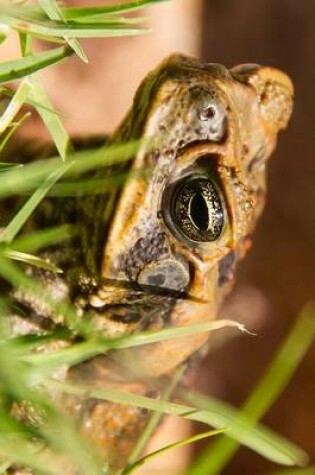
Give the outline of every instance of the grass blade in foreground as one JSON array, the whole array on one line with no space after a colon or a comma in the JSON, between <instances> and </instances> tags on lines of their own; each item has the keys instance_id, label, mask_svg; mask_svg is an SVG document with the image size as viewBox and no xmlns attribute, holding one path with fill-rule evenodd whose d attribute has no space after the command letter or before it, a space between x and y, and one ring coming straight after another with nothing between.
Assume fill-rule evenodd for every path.
<instances>
[{"instance_id":1,"label":"grass blade in foreground","mask_svg":"<svg viewBox=\"0 0 315 475\"><path fill-rule=\"evenodd\" d=\"M265 434L267 429L261 427L258 433L258 428L248 428L247 438L245 442L242 438L243 433L238 430L231 430L230 419L225 417L224 413L218 413L217 411L201 410L197 407L183 405L177 404L162 400L157 400L131 393L127 393L113 390L94 389L90 387L81 387L68 384L53 380L46 380L44 384L55 390L59 390L71 394L95 398L138 407L162 413L169 414L204 423L217 428L224 428L229 427L229 436L234 438L266 458L277 463L285 465L292 465L301 463L305 454L293 444L289 442L283 443L285 439L274 434L273 438L269 442ZM269 429L268 434L273 434ZM259 443L263 440L264 444ZM273 443L276 440L278 444ZM286 449L290 447L291 450Z\"/></svg>"},{"instance_id":2,"label":"grass blade in foreground","mask_svg":"<svg viewBox=\"0 0 315 475\"><path fill-rule=\"evenodd\" d=\"M73 166L65 173L65 177L70 176L77 175L88 171L112 166L113 164L124 163L130 160L138 150L140 145L144 142L137 141L129 142L124 144L114 145L104 148L79 151L70 155L67 160L73 162ZM1 174L0 198L9 196L16 195L17 191L21 194L28 190L35 188L54 171L63 166L60 161L60 157L54 157L29 163L21 169L14 169Z\"/></svg>"},{"instance_id":3,"label":"grass blade in foreground","mask_svg":"<svg viewBox=\"0 0 315 475\"><path fill-rule=\"evenodd\" d=\"M164 414L157 412L153 412L150 417L150 418L137 443L133 449L130 456L129 455L128 462L126 468L133 467L138 464L137 460L147 445L150 439L162 418ZM162 399L168 401L171 397L174 390L179 383L186 368L185 364L178 369L170 379L170 381L162 395Z\"/></svg>"},{"instance_id":4,"label":"grass blade in foreground","mask_svg":"<svg viewBox=\"0 0 315 475\"><path fill-rule=\"evenodd\" d=\"M194 335L200 333L214 331L227 327L233 327L238 329L244 331L243 327L237 322L230 320L213 321L160 330L129 335L125 337L116 338L104 338L94 339L75 344L68 348L49 353L36 353L23 356L24 362L36 366L38 372L43 371L46 373L64 364L71 365L77 364L95 356L102 354L111 349L120 349L134 347L181 337Z\"/></svg>"},{"instance_id":5,"label":"grass blade in foreground","mask_svg":"<svg viewBox=\"0 0 315 475\"><path fill-rule=\"evenodd\" d=\"M73 148L69 136L60 120L58 113L54 109L52 105L40 83L34 76L28 78L28 82L30 86L30 98L37 104L36 108L50 133L58 151L63 160L65 160L68 154L72 152Z\"/></svg>"},{"instance_id":6,"label":"grass blade in foreground","mask_svg":"<svg viewBox=\"0 0 315 475\"><path fill-rule=\"evenodd\" d=\"M56 63L73 54L73 50L67 46L58 48L28 56L16 60L0 63L0 83L3 83L15 80L29 75L48 66Z\"/></svg>"},{"instance_id":7,"label":"grass blade in foreground","mask_svg":"<svg viewBox=\"0 0 315 475\"><path fill-rule=\"evenodd\" d=\"M56 1L57 0L38 0L39 4L49 17L53 20L58 20L62 21L66 24L66 20L63 14ZM74 38L65 37L65 39L69 45L76 53L80 57L83 62L88 63L88 60L79 42Z\"/></svg>"},{"instance_id":8,"label":"grass blade in foreground","mask_svg":"<svg viewBox=\"0 0 315 475\"><path fill-rule=\"evenodd\" d=\"M121 3L114 5L105 5L89 7L67 7L61 8L62 13L67 20L75 20L79 19L84 18L88 19L96 16L105 15L116 15L124 13L128 13L134 11L142 9L148 6L152 6L164 2L171 0L135 0L130 2L125 3ZM30 14L36 15L36 19L46 19L42 11L36 6L21 7Z\"/></svg>"},{"instance_id":9,"label":"grass blade in foreground","mask_svg":"<svg viewBox=\"0 0 315 475\"><path fill-rule=\"evenodd\" d=\"M10 259L26 263L26 264L34 266L56 273L63 273L62 269L59 268L53 264L48 261L37 256L17 251L9 250L0 251L0 255L9 259Z\"/></svg>"},{"instance_id":10,"label":"grass blade in foreground","mask_svg":"<svg viewBox=\"0 0 315 475\"><path fill-rule=\"evenodd\" d=\"M243 408L243 413L253 425L264 415L284 389L299 364L313 341L315 336L315 310L313 306L309 305L303 310L291 332L281 347L272 363L259 383L248 399ZM203 452L195 464L193 468L189 471L189 475L202 475L206 473L209 475L219 474L223 468L238 449L239 445L237 441L223 437L211 447ZM299 462L298 459L295 464L305 464L306 460L302 458Z\"/></svg>"},{"instance_id":11,"label":"grass blade in foreground","mask_svg":"<svg viewBox=\"0 0 315 475\"><path fill-rule=\"evenodd\" d=\"M115 23L108 24L108 22L82 23L69 23L65 24L59 21L47 20L45 21L29 20L24 19L19 12L14 12L14 15L5 15L0 13L0 21L7 24L19 33L23 33L50 41L48 40L63 39L64 37L83 38L96 38L126 36L145 34L151 31L149 29L140 27L115 24Z\"/></svg>"},{"instance_id":12,"label":"grass blade in foreground","mask_svg":"<svg viewBox=\"0 0 315 475\"><path fill-rule=\"evenodd\" d=\"M43 199L50 189L62 176L70 167L72 165L71 161L64 164L64 165L47 177L43 184L37 189L16 214L10 223L9 223L1 236L1 240L5 240L7 242L11 242L19 232L36 208Z\"/></svg>"},{"instance_id":13,"label":"grass blade in foreground","mask_svg":"<svg viewBox=\"0 0 315 475\"><path fill-rule=\"evenodd\" d=\"M0 135L12 124L15 117L18 112L25 102L27 98L29 91L29 84L24 79L19 86L17 90L13 96L6 109L0 118Z\"/></svg>"},{"instance_id":14,"label":"grass blade in foreground","mask_svg":"<svg viewBox=\"0 0 315 475\"><path fill-rule=\"evenodd\" d=\"M151 459L158 455L171 449L178 448L198 441L203 439L217 435L223 433L227 429L223 429L213 430L198 434L194 436L189 437L167 445L155 451L150 453L138 460L132 465L126 468L122 473L122 475L126 475L131 473Z\"/></svg>"},{"instance_id":15,"label":"grass blade in foreground","mask_svg":"<svg viewBox=\"0 0 315 475\"><path fill-rule=\"evenodd\" d=\"M35 252L45 247L57 244L66 240L70 239L74 234L71 225L65 224L54 227L40 230L41 231L30 232L25 235L22 235L16 239L14 241L10 246L6 246L6 249L18 251L23 252ZM1 247L0 250L1 253Z\"/></svg>"}]
</instances>

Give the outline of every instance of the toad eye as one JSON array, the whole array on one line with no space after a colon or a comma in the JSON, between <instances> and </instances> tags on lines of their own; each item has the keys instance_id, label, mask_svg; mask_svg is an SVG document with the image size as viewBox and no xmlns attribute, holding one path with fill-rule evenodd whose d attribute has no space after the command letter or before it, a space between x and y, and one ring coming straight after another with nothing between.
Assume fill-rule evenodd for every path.
<instances>
[{"instance_id":1,"label":"toad eye","mask_svg":"<svg viewBox=\"0 0 315 475\"><path fill-rule=\"evenodd\" d=\"M224 223L224 213L223 206L219 191L214 181L207 177L200 176L187 178L175 185L169 204L169 219L178 232L190 240L197 242L208 242L216 240L220 235L222 231Z\"/></svg>"}]
</instances>

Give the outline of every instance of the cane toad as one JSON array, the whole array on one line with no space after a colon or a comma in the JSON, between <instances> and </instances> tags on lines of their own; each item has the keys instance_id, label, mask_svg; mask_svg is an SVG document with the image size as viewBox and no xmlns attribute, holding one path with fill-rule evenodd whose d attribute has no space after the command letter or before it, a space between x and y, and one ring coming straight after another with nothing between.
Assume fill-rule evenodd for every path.
<instances>
[{"instance_id":1,"label":"cane toad","mask_svg":"<svg viewBox=\"0 0 315 475\"><path fill-rule=\"evenodd\" d=\"M180 55L172 55L144 79L137 92L131 110L111 139L110 143L120 143L139 138L144 139L130 166L131 173L121 190L114 195L114 205L109 221L104 218L108 195L99 195L60 200L50 199L49 206L44 203L33 216L30 226L36 228L70 220L78 225L80 230L75 240L48 251L49 259L65 271L60 275L28 268L30 274L38 277L50 291L73 303L80 315L88 311L98 329L106 335L117 336L140 331L180 326L215 319L222 300L231 287L235 266L248 248L255 225L264 205L266 192L265 181L266 162L275 147L279 130L285 128L291 115L293 88L289 77L277 69L255 65L241 65L229 70L222 65L205 63ZM206 343L209 334L199 334L115 352L111 357L101 355L68 369L64 378L76 384L88 384L95 387L133 390L142 395L152 394L156 382L169 375ZM113 468L122 465L148 419L148 414L137 408L97 400L72 398L62 395L62 405L80 420L82 432L105 452ZM38 300L18 291L13 295L18 305L23 305L24 315L12 315L12 331L18 334L23 319L23 332L40 332L55 319ZM135 372L129 372L131 363Z\"/></svg>"}]
</instances>

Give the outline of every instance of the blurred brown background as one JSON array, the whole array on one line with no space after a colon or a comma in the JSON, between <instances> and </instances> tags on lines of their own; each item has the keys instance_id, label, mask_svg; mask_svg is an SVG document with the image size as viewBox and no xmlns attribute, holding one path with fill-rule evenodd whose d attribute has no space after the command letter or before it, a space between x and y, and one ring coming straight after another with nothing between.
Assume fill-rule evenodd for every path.
<instances>
[{"instance_id":1,"label":"blurred brown background","mask_svg":"<svg viewBox=\"0 0 315 475\"><path fill-rule=\"evenodd\" d=\"M293 119L288 130L281 134L278 146L268 168L269 180L268 204L255 234L253 248L239 269L236 288L222 312L222 316L239 319L260 334L255 338L241 336L219 345L219 340L200 369L197 381L201 389L238 405L246 398L292 324L301 307L315 296L315 213L313 209L315 201L315 136L314 132L315 90L315 0L203 0L173 0L146 10L155 33L149 36L130 38L83 40L82 44L91 61L88 67L75 57L40 75L55 106L62 112L67 129L74 134L103 133L113 130L129 106L134 91L141 78L165 56L174 50L200 57L205 61L222 63L231 66L245 61L275 66L289 73L296 87L296 99ZM266 423L303 447L315 462L315 347L313 347L284 393L265 418ZM274 467L248 450L242 448L225 471L225 475L258 475ZM10 38L0 49L0 60L16 57L19 53L16 41ZM39 120L34 119L22 129L24 134L38 137L45 132ZM175 424L169 423L162 432L172 439L184 437L188 430L187 425L175 425L176 435L171 434ZM68 0L67 5L115 4L114 0ZM167 463L181 461L187 465L187 453L177 453L174 457L167 455ZM159 465L159 473L174 475L176 469L169 466L164 469ZM44 49L48 45L37 41L37 49Z\"/></svg>"},{"instance_id":2,"label":"blurred brown background","mask_svg":"<svg viewBox=\"0 0 315 475\"><path fill-rule=\"evenodd\" d=\"M315 297L315 135L314 131L315 89L315 1L308 0L206 0L204 4L202 57L207 61L220 62L229 66L244 62L252 62L275 66L289 73L295 85L296 93L294 114L289 129L280 135L278 145L268 169L269 190L267 207L256 231L253 248L239 269L236 289L222 313L245 318L248 324L258 329L259 337L253 339L241 337L212 352L203 364L199 380L206 381L202 388L235 404L241 403L246 397L266 366L304 304ZM268 425L302 446L315 461L315 346L313 346L288 387L264 420ZM241 449L223 474L228 475L256 475L264 472L273 466L246 449Z\"/></svg>"}]
</instances>

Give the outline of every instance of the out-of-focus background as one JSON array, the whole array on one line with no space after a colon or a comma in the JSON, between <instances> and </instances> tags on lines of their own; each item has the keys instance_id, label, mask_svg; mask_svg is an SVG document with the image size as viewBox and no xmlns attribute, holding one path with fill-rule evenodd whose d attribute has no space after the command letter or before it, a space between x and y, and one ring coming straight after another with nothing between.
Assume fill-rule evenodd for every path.
<instances>
[{"instance_id":1,"label":"out-of-focus background","mask_svg":"<svg viewBox=\"0 0 315 475\"><path fill-rule=\"evenodd\" d=\"M315 108L315 31L314 27L315 3L311 0L174 0L147 9L153 31L151 36L119 39L82 40L82 45L90 60L88 67L75 57L41 74L46 89L56 108L62 112L67 129L73 134L105 133L114 129L130 104L137 85L144 75L170 52L177 51L200 57L205 61L222 63L230 67L243 62L258 63L275 66L285 71L292 77L296 90L296 97L294 113L289 129L281 135L278 146L268 169L268 204L255 234L253 248L239 268L235 290L222 310L222 317L237 318L259 334L254 338L241 336L222 343L218 340L207 358L201 366L195 381L199 388L239 406L250 392L303 305L315 297L315 211L315 158L314 112ZM301 446L315 459L315 380L314 376L315 350L313 346L288 387L264 419L267 424ZM241 449L225 471L225 475L258 475L272 468L270 464L246 449ZM171 431L176 430L176 438L186 436L189 430L186 424L180 425L169 422L161 433L172 438ZM0 47L0 61L18 56L18 45L10 41ZM39 120L35 119L24 126L23 133L37 137L46 133ZM64 4L73 5L111 4L115 1L69 0ZM175 455L177 460L187 465L188 452ZM163 472L174 475L176 470L167 465ZM37 50L46 48L43 42L37 42ZM172 459L167 455L168 465Z\"/></svg>"}]
</instances>

